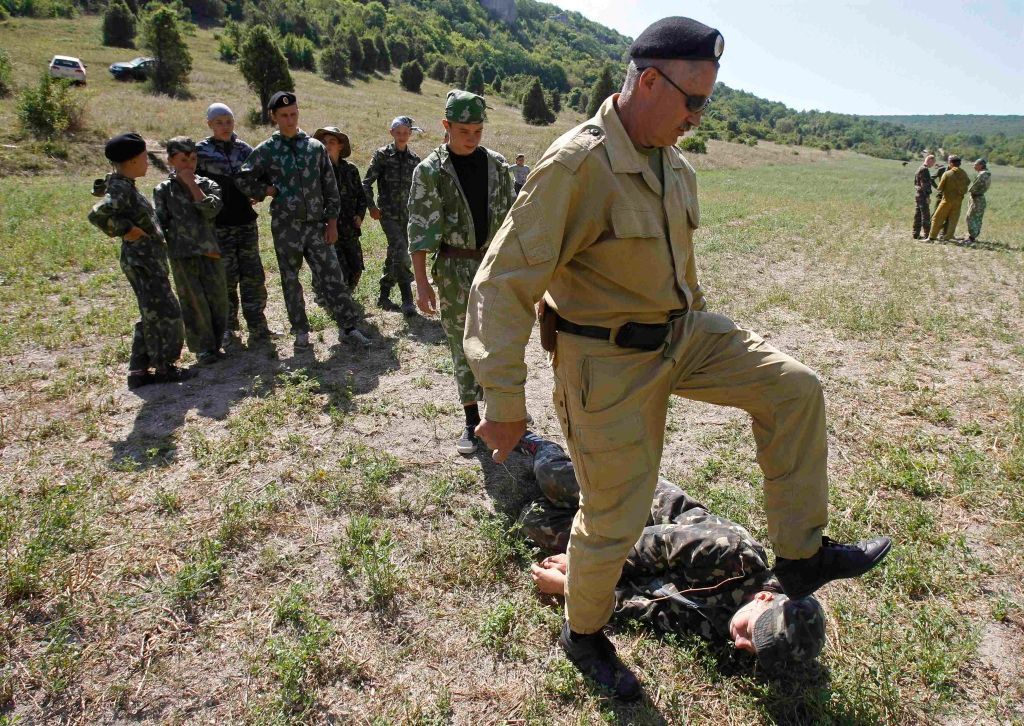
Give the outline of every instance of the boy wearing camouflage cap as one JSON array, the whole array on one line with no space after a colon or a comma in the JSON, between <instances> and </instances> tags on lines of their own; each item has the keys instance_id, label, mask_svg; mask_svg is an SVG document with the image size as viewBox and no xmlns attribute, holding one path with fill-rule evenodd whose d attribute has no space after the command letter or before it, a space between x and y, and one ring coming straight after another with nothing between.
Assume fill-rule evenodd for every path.
<instances>
[{"instance_id":1,"label":"boy wearing camouflage cap","mask_svg":"<svg viewBox=\"0 0 1024 726\"><path fill-rule=\"evenodd\" d=\"M301 349L309 346L309 326L299 274L303 260L309 264L315 294L335 320L339 328L339 338L367 347L371 340L355 326L363 318L345 283L336 253L330 249L338 240L337 218L340 212L340 200L336 178L326 151L322 143L308 136L298 125L299 115L296 95L289 92L276 92L268 104L272 121L277 124L278 130L255 149L243 165L237 183L242 192L259 201L271 196L271 226L288 316L295 339L295 348Z\"/></svg>"},{"instance_id":2,"label":"boy wearing camouflage cap","mask_svg":"<svg viewBox=\"0 0 1024 726\"><path fill-rule=\"evenodd\" d=\"M135 294L140 312L140 320L135 323L129 361L128 388L132 390L151 383L179 382L192 377L194 372L174 366L180 355L183 341L183 328L180 307L171 289L168 273L167 253L162 232L151 202L136 188L135 180L145 175L149 164L145 141L138 134L129 133L111 138L105 145L105 156L113 164L114 172L94 183L93 194L104 198L91 209L88 220L108 237L122 237L120 266Z\"/></svg>"},{"instance_id":3,"label":"boy wearing camouflage cap","mask_svg":"<svg viewBox=\"0 0 1024 726\"><path fill-rule=\"evenodd\" d=\"M636 621L663 633L694 632L709 640L728 638L737 648L756 655L760 667L776 671L784 666L814 660L825 643L824 611L815 597L788 599L767 563L766 551L742 526L713 514L664 478L659 478L645 529L627 557L615 591L613 622L624 625ZM518 523L526 537L544 550L558 553L532 566L531 573L539 591L564 597L567 563L565 553L572 522L578 508L580 492L573 464L561 446L528 432L521 441L518 450L533 457L533 472L544 497L525 506Z\"/></svg>"},{"instance_id":4,"label":"boy wearing camouflage cap","mask_svg":"<svg viewBox=\"0 0 1024 726\"><path fill-rule=\"evenodd\" d=\"M371 218L379 221L388 241L386 258L380 284L379 306L386 310L399 310L390 300L391 287L398 286L402 301L401 311L407 316L416 315L411 288L413 277L410 267L407 232L408 218L408 200L413 171L420 162L420 157L407 146L413 131L422 131L409 116L399 116L392 120L389 132L394 142L375 150L362 183ZM374 204L373 185L376 181L379 196Z\"/></svg>"},{"instance_id":5,"label":"boy wearing camouflage cap","mask_svg":"<svg viewBox=\"0 0 1024 726\"><path fill-rule=\"evenodd\" d=\"M341 205L338 222L339 240L334 246L348 287L354 292L365 268L361 240L361 228L368 204L357 166L345 160L351 155L351 145L349 137L337 127L329 126L317 129L313 137L323 143L328 153L338 183Z\"/></svg>"},{"instance_id":6,"label":"boy wearing camouflage cap","mask_svg":"<svg viewBox=\"0 0 1024 726\"><path fill-rule=\"evenodd\" d=\"M513 183L503 156L479 145L487 112L483 97L460 90L453 90L448 93L443 124L449 140L433 151L414 171L408 205L409 212L408 235L417 289L417 304L424 313L436 313L440 297L440 316L452 356L460 399L465 411L465 428L457 444L458 453L471 454L477 449L475 427L480 421L478 406L482 393L467 362L463 349L463 338L469 289L488 245L501 225L514 200ZM432 275L440 294L436 297L427 276L426 260L428 253L434 256Z\"/></svg>"},{"instance_id":7,"label":"boy wearing camouflage cap","mask_svg":"<svg viewBox=\"0 0 1024 726\"><path fill-rule=\"evenodd\" d=\"M181 308L187 344L202 365L214 363L224 355L220 346L227 328L228 301L224 270L214 227L214 220L222 208L220 187L212 180L196 174L197 157L196 146L191 138L180 136L169 139L166 147L168 162L171 167L169 178L158 184L153 193L156 213L167 239L168 255Z\"/></svg>"}]
</instances>

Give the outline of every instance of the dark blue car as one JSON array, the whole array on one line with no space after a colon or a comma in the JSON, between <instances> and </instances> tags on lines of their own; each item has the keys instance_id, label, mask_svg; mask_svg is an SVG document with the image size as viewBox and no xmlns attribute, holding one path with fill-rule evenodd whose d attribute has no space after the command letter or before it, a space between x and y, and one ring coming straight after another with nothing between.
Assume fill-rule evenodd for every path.
<instances>
[{"instance_id":1,"label":"dark blue car","mask_svg":"<svg viewBox=\"0 0 1024 726\"><path fill-rule=\"evenodd\" d=\"M112 64L108 69L116 80L146 80L156 65L156 60L151 57L139 57L127 62L120 62Z\"/></svg>"}]
</instances>

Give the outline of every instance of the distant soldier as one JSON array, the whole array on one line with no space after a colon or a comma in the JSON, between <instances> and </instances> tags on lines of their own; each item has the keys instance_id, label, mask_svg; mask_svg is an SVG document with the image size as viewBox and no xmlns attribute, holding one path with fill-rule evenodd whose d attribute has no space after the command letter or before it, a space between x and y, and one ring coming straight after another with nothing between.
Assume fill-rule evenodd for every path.
<instances>
[{"instance_id":1,"label":"distant soldier","mask_svg":"<svg viewBox=\"0 0 1024 726\"><path fill-rule=\"evenodd\" d=\"M271 196L271 226L287 311L296 348L309 347L309 326L299 273L304 258L308 262L316 295L333 317L339 328L339 339L368 347L370 338L356 327L362 316L345 283L337 255L329 247L337 243L340 200L335 174L324 146L299 128L297 98L291 92L276 92L268 104L271 118L279 128L272 136L257 146L244 164L237 184L243 192L258 201Z\"/></svg>"},{"instance_id":2,"label":"distant soldier","mask_svg":"<svg viewBox=\"0 0 1024 726\"><path fill-rule=\"evenodd\" d=\"M250 199L236 187L235 180L253 148L234 134L234 118L232 110L224 103L212 103L207 110L207 122L212 134L196 145L198 158L197 171L217 183L220 188L223 206L215 221L215 232L224 268L228 301L227 329L220 344L226 349L238 339L240 307L249 332L249 344L272 337L265 315L267 301L266 276L260 255L257 216Z\"/></svg>"},{"instance_id":3,"label":"distant soldier","mask_svg":"<svg viewBox=\"0 0 1024 726\"><path fill-rule=\"evenodd\" d=\"M931 215L930 208L930 198L933 186L930 169L935 163L934 155L928 155L917 171L915 178L916 195L915 200L915 212L913 226L913 239L927 238L928 229Z\"/></svg>"},{"instance_id":4,"label":"distant soldier","mask_svg":"<svg viewBox=\"0 0 1024 726\"><path fill-rule=\"evenodd\" d=\"M145 176L149 165L145 140L135 132L112 137L106 144L104 153L115 169L105 179L94 182L93 194L104 198L92 208L88 220L108 237L121 237L120 265L137 299L141 319L135 323L129 362L127 388L135 389L148 384L184 381L196 375L192 370L178 368L175 364L180 356L184 334L181 312L169 280L167 254L164 238L152 204L137 188L134 180Z\"/></svg>"},{"instance_id":5,"label":"distant soldier","mask_svg":"<svg viewBox=\"0 0 1024 726\"><path fill-rule=\"evenodd\" d=\"M399 116L392 120L389 130L394 142L375 150L362 183L371 217L379 221L387 239L387 252L380 284L378 306L385 310L399 310L390 300L391 289L397 285L402 299L401 311L407 316L416 316L411 287L413 277L408 249L408 201L413 172L421 158L407 146L413 131L422 131L409 116ZM374 204L373 185L376 181L378 189L377 200Z\"/></svg>"},{"instance_id":6,"label":"distant soldier","mask_svg":"<svg viewBox=\"0 0 1024 726\"><path fill-rule=\"evenodd\" d=\"M326 146L337 179L341 203L338 225L339 241L334 245L349 289L354 292L365 268L361 240L361 228L367 209L367 201L360 177L359 168L346 160L351 154L351 144L348 136L337 127L323 127L314 132L314 137Z\"/></svg>"},{"instance_id":7,"label":"distant soldier","mask_svg":"<svg viewBox=\"0 0 1024 726\"><path fill-rule=\"evenodd\" d=\"M465 415L465 428L457 444L458 453L471 455L477 448L475 429L480 422L478 403L482 398L482 392L467 362L463 348L463 339L470 286L488 245L501 225L514 200L513 185L506 160L500 155L480 145L487 112L483 97L460 90L448 92L443 123L449 138L448 142L434 150L415 168L409 200L408 234L417 288L417 303L424 313L433 314L437 309L437 298L427 277L426 260L428 253L435 255L431 272L438 289L441 321L453 359L454 373Z\"/></svg>"},{"instance_id":8,"label":"distant soldier","mask_svg":"<svg viewBox=\"0 0 1024 726\"><path fill-rule=\"evenodd\" d=\"M980 158L974 163L974 168L979 174L971 184L968 190L970 197L967 215L968 237L967 244L972 246L976 244L980 235L984 213L986 208L986 200L985 195L991 185L991 175L987 167L987 162L984 158Z\"/></svg>"},{"instance_id":9,"label":"distant soldier","mask_svg":"<svg viewBox=\"0 0 1024 726\"><path fill-rule=\"evenodd\" d=\"M931 186L935 193L936 209L943 199L943 192L938 189L938 182L948 169L948 161L944 161L941 165L935 167L935 172L931 180ZM922 238L927 239L930 228L930 219L931 215L929 215L929 219L924 225L922 231ZM949 224L947 219L947 224L940 230L939 237L940 240L945 239L946 231L946 226Z\"/></svg>"},{"instance_id":10,"label":"distant soldier","mask_svg":"<svg viewBox=\"0 0 1024 726\"><path fill-rule=\"evenodd\" d=\"M960 168L961 164L961 157L953 155L948 158L950 168L942 175L937 188L943 195L942 200L937 207L931 221L929 236L929 241L935 241L938 234L945 226L946 232L945 239L954 239L963 199L970 184L970 180L966 172Z\"/></svg>"},{"instance_id":11,"label":"distant soldier","mask_svg":"<svg viewBox=\"0 0 1024 726\"><path fill-rule=\"evenodd\" d=\"M530 167L525 164L525 158L524 154L520 153L515 156L515 164L511 168L514 180L514 191L517 196L524 185L530 171Z\"/></svg>"}]
</instances>

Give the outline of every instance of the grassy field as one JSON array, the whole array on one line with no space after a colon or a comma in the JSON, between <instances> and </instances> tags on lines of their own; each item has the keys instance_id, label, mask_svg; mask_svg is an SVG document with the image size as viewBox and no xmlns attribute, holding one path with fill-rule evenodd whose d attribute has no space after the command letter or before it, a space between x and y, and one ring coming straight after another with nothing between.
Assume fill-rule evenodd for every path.
<instances>
[{"instance_id":1,"label":"grassy field","mask_svg":"<svg viewBox=\"0 0 1024 726\"><path fill-rule=\"evenodd\" d=\"M117 246L86 224L91 178L101 173L99 138L129 125L155 140L182 132L201 133L201 112L214 97L242 110L253 104L232 67L218 62L208 30L194 37L193 100L171 102L104 78L106 64L129 54L97 46L97 21L89 17L70 21L10 21L0 31L24 86L56 51L80 55L89 62L88 131L65 160L41 160L11 126L13 101L0 100L3 141L0 196L0 723L513 723L518 724L1023 723L1024 699L1024 314L1024 171L995 167L981 249L912 242L912 167L844 154L717 144L699 161L703 226L696 237L701 275L711 304L820 372L828 403L833 537L890 533L898 543L884 566L861 580L824 589L829 641L818 666L771 681L732 648L685 636L663 640L643 631L617 634L621 654L639 672L649 695L640 705L620 706L588 688L558 651L559 608L535 596L526 569L534 556L508 528L522 503L537 494L523 459L496 468L483 455L465 460L453 451L460 424L450 363L437 320L406 320L372 306L384 239L376 223L364 235L369 268L358 291L378 341L367 355L340 346L326 316L309 301L318 339L314 351L295 357L286 338L271 352L242 350L185 385L126 390L123 382L135 302L117 264ZM745 415L679 400L670 412L663 471L699 499L764 537L759 475ZM430 83L421 97L400 92L393 77L338 87L303 73L296 75L306 128L339 120L351 133L362 166L390 116L408 112L429 128L418 149L434 145L443 87ZM494 110L485 143L534 158L573 118L546 129L528 128L505 106ZM533 340L528 395L538 431L561 440L550 398L551 373ZM285 318L265 213L261 217L272 324L282 330Z\"/></svg>"}]
</instances>

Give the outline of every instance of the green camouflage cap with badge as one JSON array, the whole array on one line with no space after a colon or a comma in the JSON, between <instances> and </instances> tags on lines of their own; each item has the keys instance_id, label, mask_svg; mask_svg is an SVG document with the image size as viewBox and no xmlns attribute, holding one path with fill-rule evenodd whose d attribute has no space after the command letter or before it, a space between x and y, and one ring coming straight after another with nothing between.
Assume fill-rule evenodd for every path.
<instances>
[{"instance_id":1,"label":"green camouflage cap with badge","mask_svg":"<svg viewBox=\"0 0 1024 726\"><path fill-rule=\"evenodd\" d=\"M759 664L770 670L777 669L788 664L809 662L817 657L825 643L824 613L820 602L811 595L794 601L781 594L776 596L774 603L755 622L753 630L753 640Z\"/></svg>"},{"instance_id":2,"label":"green camouflage cap with badge","mask_svg":"<svg viewBox=\"0 0 1024 726\"><path fill-rule=\"evenodd\" d=\"M196 152L196 144L191 138L184 136L177 136L169 139L166 145L166 151L168 158L176 153L184 153L188 154Z\"/></svg>"},{"instance_id":3,"label":"green camouflage cap with badge","mask_svg":"<svg viewBox=\"0 0 1024 726\"><path fill-rule=\"evenodd\" d=\"M445 111L445 118L451 123L484 123L486 119L486 102L481 96L453 88L447 95Z\"/></svg>"}]
</instances>

